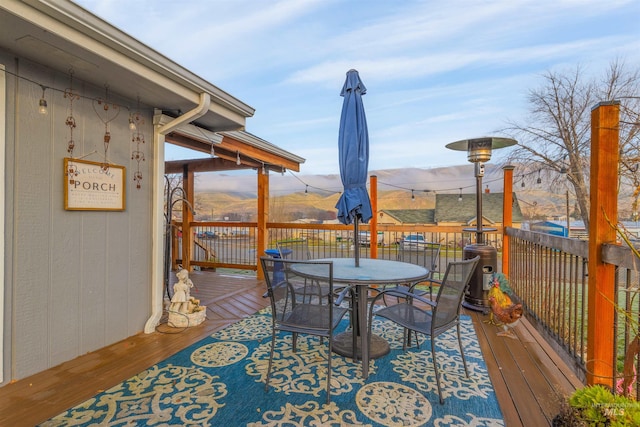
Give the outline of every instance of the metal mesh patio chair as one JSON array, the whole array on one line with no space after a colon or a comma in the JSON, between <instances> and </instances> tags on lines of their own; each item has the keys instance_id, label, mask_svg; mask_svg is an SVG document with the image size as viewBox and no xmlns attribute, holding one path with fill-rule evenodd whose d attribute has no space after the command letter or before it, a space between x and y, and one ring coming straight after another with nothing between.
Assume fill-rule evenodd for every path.
<instances>
[{"instance_id":1,"label":"metal mesh patio chair","mask_svg":"<svg viewBox=\"0 0 640 427\"><path fill-rule=\"evenodd\" d=\"M327 404L330 400L331 368L333 337L333 332L348 309L334 305L333 284L333 263L329 261L308 261L275 259L270 257L260 257L267 287L267 293L270 299L272 314L272 333L271 348L266 379L265 390L268 391L273 363L275 344L279 331L290 332L292 336L292 348L295 353L298 334L308 334L320 337L320 345L324 345L324 338L328 340L327 363ZM307 279L300 274L305 265L312 265L317 275L320 270L322 276L326 277L325 284L330 291L326 297L303 298L299 293L299 282L303 282Z\"/></svg>"},{"instance_id":2,"label":"metal mesh patio chair","mask_svg":"<svg viewBox=\"0 0 640 427\"><path fill-rule=\"evenodd\" d=\"M401 242L398 252L398 260L401 261L419 265L429 269L430 274L430 278L435 278L438 271L439 255L440 255L441 245L436 242L420 242L419 244L411 245ZM432 293L432 287L430 287L430 296Z\"/></svg>"},{"instance_id":3,"label":"metal mesh patio chair","mask_svg":"<svg viewBox=\"0 0 640 427\"><path fill-rule=\"evenodd\" d=\"M370 337L374 315L386 318L404 327L403 331L403 350L405 350L411 336L410 332L414 331L430 337L432 358L436 379L440 403L444 403L441 388L434 339L454 326L457 330L458 341L466 376L468 377L468 371L462 345L459 320L462 300L469 286L471 278L480 258L477 256L472 259L462 261L450 262L444 274L442 281L438 281L440 286L435 301L414 293L409 290L395 289L381 292L374 300L372 307L376 304L377 300L384 297L385 292L400 294L404 297L403 302L383 308L377 311L370 309L368 329Z\"/></svg>"},{"instance_id":4,"label":"metal mesh patio chair","mask_svg":"<svg viewBox=\"0 0 640 427\"><path fill-rule=\"evenodd\" d=\"M397 260L422 266L429 270L429 279L435 278L438 271L438 266L441 244L434 242L408 242L401 241L398 249ZM384 286L383 290L399 289L404 291L408 291L410 287L414 288L412 292L422 296L426 295L426 291L416 288L417 283L416 284L402 285ZM429 297L433 298L433 287L436 282L427 279L429 287ZM392 296L397 298L401 298L402 294L393 294L393 292L388 292L385 296ZM386 298L383 302L387 303Z\"/></svg>"},{"instance_id":5,"label":"metal mesh patio chair","mask_svg":"<svg viewBox=\"0 0 640 427\"><path fill-rule=\"evenodd\" d=\"M438 261L441 248L440 243L434 242L417 242L412 244L401 241L398 248L397 260L400 261L416 264L428 268L432 272L436 272L438 269Z\"/></svg>"},{"instance_id":6,"label":"metal mesh patio chair","mask_svg":"<svg viewBox=\"0 0 640 427\"><path fill-rule=\"evenodd\" d=\"M299 260L311 260L311 253L306 239L289 239L289 240L276 241L276 247L280 255L280 259ZM305 280L298 284L300 287L301 293L304 299L319 295L326 296L329 291L327 285L321 283L316 280Z\"/></svg>"}]
</instances>

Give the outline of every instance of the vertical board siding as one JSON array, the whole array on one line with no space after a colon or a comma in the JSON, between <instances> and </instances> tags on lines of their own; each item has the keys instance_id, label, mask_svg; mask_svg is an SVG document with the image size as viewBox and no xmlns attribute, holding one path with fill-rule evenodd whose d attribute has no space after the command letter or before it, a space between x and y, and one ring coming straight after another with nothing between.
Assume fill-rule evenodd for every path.
<instances>
[{"instance_id":1,"label":"vertical board siding","mask_svg":"<svg viewBox=\"0 0 640 427\"><path fill-rule=\"evenodd\" d=\"M52 172L49 160L52 154L50 149L51 129L48 116L43 117L38 114L36 106L39 99L32 83L17 79L14 92L9 99L9 108L15 109L15 178L13 190L13 205L7 208L13 209L15 215L13 225L14 233L15 257L13 261L14 271L12 315L14 360L14 377L21 377L48 367L49 343L48 334L49 330L50 260L49 244L51 239L49 217L51 209L51 197L49 184ZM26 66L20 66L16 71L20 73L28 73L32 71Z\"/></svg>"},{"instance_id":2,"label":"vertical board siding","mask_svg":"<svg viewBox=\"0 0 640 427\"><path fill-rule=\"evenodd\" d=\"M153 161L153 143L152 111L140 110L146 117L142 128L147 142L143 145L146 160L140 164L144 179L139 190L132 178L138 163L131 159L131 135L128 125L129 107L135 108L137 102L109 94L109 103L125 106L109 125L111 136L108 154L109 162L125 167L126 209L121 211L64 211L64 158L69 156L67 149L70 133L65 121L69 113L69 101L62 92L70 86L68 75L59 74L0 52L0 62L11 64L7 70L24 78L7 75L14 88L7 96L7 108L16 119L7 124L7 153L16 152L11 167L7 167L9 189L6 209L14 213L6 219L11 231L5 263L13 269L5 286L10 287L3 307L10 310L11 333L3 335L4 367L10 366L11 372L5 372L4 381L20 379L122 340L142 331L150 314L151 262L151 179L149 166ZM104 104L97 104L93 99L105 99L105 91L74 80L72 89L82 97L73 102L73 114L77 124L73 134L75 143L73 157L98 162L104 161L104 124L99 115ZM37 110L38 100L42 95L42 88L33 81L52 87L45 92L49 114L42 117Z\"/></svg>"}]
</instances>

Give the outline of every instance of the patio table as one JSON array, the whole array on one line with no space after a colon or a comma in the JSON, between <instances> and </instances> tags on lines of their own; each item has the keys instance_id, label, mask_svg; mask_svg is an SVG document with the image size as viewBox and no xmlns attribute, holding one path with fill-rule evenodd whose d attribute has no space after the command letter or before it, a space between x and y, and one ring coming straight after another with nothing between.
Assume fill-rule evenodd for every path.
<instances>
[{"instance_id":1,"label":"patio table","mask_svg":"<svg viewBox=\"0 0 640 427\"><path fill-rule=\"evenodd\" d=\"M325 258L316 261L333 261L333 283L342 283L355 287L352 316L354 333L350 331L336 335L333 346L334 352L347 357L351 357L355 360L362 359L362 378L368 378L369 359L383 356L390 351L389 344L382 338L376 335L371 336L371 349L369 349L368 330L366 319L369 286L377 284L383 285L415 283L426 280L429 276L429 269L415 264L397 261L363 258L358 261L360 266L356 267L354 258ZM290 267L299 274L314 279L327 279L324 269L312 264L300 264Z\"/></svg>"}]
</instances>

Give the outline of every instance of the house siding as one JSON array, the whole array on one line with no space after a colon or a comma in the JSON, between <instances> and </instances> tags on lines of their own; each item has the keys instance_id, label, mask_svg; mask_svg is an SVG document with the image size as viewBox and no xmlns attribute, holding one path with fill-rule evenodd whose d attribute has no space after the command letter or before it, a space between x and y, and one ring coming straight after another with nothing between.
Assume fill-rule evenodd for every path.
<instances>
[{"instance_id":1,"label":"house siding","mask_svg":"<svg viewBox=\"0 0 640 427\"><path fill-rule=\"evenodd\" d=\"M153 163L152 110L140 110L144 116L145 160L140 166L143 176L142 187L138 190L132 176L138 165L131 157L131 136L126 108L109 124L111 136L108 157L111 163L125 167L126 209L121 211L64 211L64 158L68 156L69 128L65 125L69 104L62 91L69 87L69 74L56 72L0 49L0 63L6 67L6 129L5 194L5 265L4 288L3 377L1 385L20 379L141 332L150 314L151 274L151 220L152 208L151 167ZM101 106L91 100L105 97L105 90L74 80L74 91L83 97L73 102L73 114L76 120L74 157L99 162L103 162L105 126L98 114ZM43 90L37 83L50 87L45 93L49 111L47 116L38 115L37 106ZM109 103L136 107L135 94L126 99L109 93Z\"/></svg>"}]
</instances>

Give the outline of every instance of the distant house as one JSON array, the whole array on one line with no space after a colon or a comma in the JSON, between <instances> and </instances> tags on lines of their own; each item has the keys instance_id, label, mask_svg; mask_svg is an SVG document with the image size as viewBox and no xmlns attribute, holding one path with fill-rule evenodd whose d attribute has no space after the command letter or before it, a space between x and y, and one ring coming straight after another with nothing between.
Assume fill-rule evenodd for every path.
<instances>
[{"instance_id":1,"label":"distant house","mask_svg":"<svg viewBox=\"0 0 640 427\"><path fill-rule=\"evenodd\" d=\"M379 224L407 225L409 224L418 225L461 226L472 226L477 223L476 194L436 194L436 205L434 209L416 209L380 210ZM493 227L502 226L503 220L503 203L504 193L482 193L483 224ZM512 221L515 227L519 227L523 220L523 215L515 192L513 198L513 208Z\"/></svg>"},{"instance_id":2,"label":"distant house","mask_svg":"<svg viewBox=\"0 0 640 427\"><path fill-rule=\"evenodd\" d=\"M557 221L553 220L551 221L542 221L529 224L529 230L562 237L578 238L581 239L588 239L588 231L586 230L582 221L571 221L568 229L566 221Z\"/></svg>"},{"instance_id":3,"label":"distant house","mask_svg":"<svg viewBox=\"0 0 640 427\"><path fill-rule=\"evenodd\" d=\"M475 227L477 223L476 194L436 194L436 205L434 209L401 209L393 210L387 209L379 211L378 224L395 225L419 225L434 226ZM485 228L494 228L500 230L503 225L503 203L504 193L482 193L483 224ZM513 193L512 227L520 228L523 218L517 197ZM399 237L394 235L392 231L385 238L386 242L398 241ZM435 236L425 236L431 240Z\"/></svg>"},{"instance_id":4,"label":"distant house","mask_svg":"<svg viewBox=\"0 0 640 427\"><path fill-rule=\"evenodd\" d=\"M546 221L539 221L541 222L532 223L529 227L531 231L539 232L553 235L563 237L568 237L568 230L565 224L560 224L556 222Z\"/></svg>"},{"instance_id":5,"label":"distant house","mask_svg":"<svg viewBox=\"0 0 640 427\"><path fill-rule=\"evenodd\" d=\"M411 224L416 224L435 225L434 221L435 209L399 209L395 210L380 210L379 223L398 225Z\"/></svg>"},{"instance_id":6,"label":"distant house","mask_svg":"<svg viewBox=\"0 0 640 427\"><path fill-rule=\"evenodd\" d=\"M446 225L456 225L473 226L477 224L476 198L476 194L437 194L434 218L434 223L441 226ZM482 193L482 206L483 224L494 228L501 227L503 223L503 205L504 193ZM512 220L514 227L519 227L523 220L522 212L516 195L514 192L513 201Z\"/></svg>"}]
</instances>

